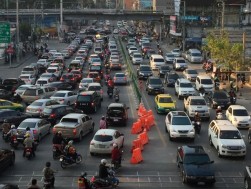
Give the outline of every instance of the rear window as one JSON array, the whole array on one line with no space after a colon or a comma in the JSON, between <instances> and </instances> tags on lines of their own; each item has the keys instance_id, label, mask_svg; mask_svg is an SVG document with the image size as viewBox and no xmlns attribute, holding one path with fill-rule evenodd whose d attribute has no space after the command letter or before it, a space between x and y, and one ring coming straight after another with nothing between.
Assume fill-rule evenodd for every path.
<instances>
[{"instance_id":1,"label":"rear window","mask_svg":"<svg viewBox=\"0 0 251 189\"><path fill-rule=\"evenodd\" d=\"M88 89L90 91L94 91L102 89L101 88L101 86L89 86Z\"/></svg>"},{"instance_id":2,"label":"rear window","mask_svg":"<svg viewBox=\"0 0 251 189\"><path fill-rule=\"evenodd\" d=\"M65 93L56 93L52 96L55 97L65 97Z\"/></svg>"},{"instance_id":3,"label":"rear window","mask_svg":"<svg viewBox=\"0 0 251 189\"><path fill-rule=\"evenodd\" d=\"M62 118L61 122L65 122L78 123L78 119L70 118Z\"/></svg>"},{"instance_id":4,"label":"rear window","mask_svg":"<svg viewBox=\"0 0 251 189\"><path fill-rule=\"evenodd\" d=\"M43 112L46 113L50 114L51 112L52 114L52 109L50 108L44 108Z\"/></svg>"},{"instance_id":5,"label":"rear window","mask_svg":"<svg viewBox=\"0 0 251 189\"><path fill-rule=\"evenodd\" d=\"M36 90L34 89L26 89L23 95L32 96L36 96Z\"/></svg>"},{"instance_id":6,"label":"rear window","mask_svg":"<svg viewBox=\"0 0 251 189\"><path fill-rule=\"evenodd\" d=\"M90 70L101 70L101 67L99 66L92 66L91 65Z\"/></svg>"},{"instance_id":7,"label":"rear window","mask_svg":"<svg viewBox=\"0 0 251 189\"><path fill-rule=\"evenodd\" d=\"M34 102L29 106L42 106L43 104L43 102Z\"/></svg>"},{"instance_id":8,"label":"rear window","mask_svg":"<svg viewBox=\"0 0 251 189\"><path fill-rule=\"evenodd\" d=\"M17 80L7 79L6 78L3 82L4 85L7 85L12 84L10 85L14 84L17 84L18 83Z\"/></svg>"},{"instance_id":9,"label":"rear window","mask_svg":"<svg viewBox=\"0 0 251 189\"><path fill-rule=\"evenodd\" d=\"M213 84L212 80L210 79L201 79L201 83L204 84Z\"/></svg>"},{"instance_id":10,"label":"rear window","mask_svg":"<svg viewBox=\"0 0 251 189\"><path fill-rule=\"evenodd\" d=\"M36 122L23 122L17 127L21 128L25 128L30 127L31 128L35 128L36 124Z\"/></svg>"},{"instance_id":11,"label":"rear window","mask_svg":"<svg viewBox=\"0 0 251 189\"><path fill-rule=\"evenodd\" d=\"M108 112L109 116L115 116L115 117L119 116L119 117L124 115L124 111L126 111L122 108L116 107L112 108L109 108L107 114Z\"/></svg>"},{"instance_id":12,"label":"rear window","mask_svg":"<svg viewBox=\"0 0 251 189\"><path fill-rule=\"evenodd\" d=\"M164 62L164 59L160 58L156 58L155 57L154 62Z\"/></svg>"},{"instance_id":13,"label":"rear window","mask_svg":"<svg viewBox=\"0 0 251 189\"><path fill-rule=\"evenodd\" d=\"M109 135L95 135L94 138L94 140L101 142L108 142L113 140L113 137Z\"/></svg>"},{"instance_id":14,"label":"rear window","mask_svg":"<svg viewBox=\"0 0 251 189\"><path fill-rule=\"evenodd\" d=\"M77 101L80 102L89 102L91 100L91 96L87 95L80 95L77 97Z\"/></svg>"}]
</instances>

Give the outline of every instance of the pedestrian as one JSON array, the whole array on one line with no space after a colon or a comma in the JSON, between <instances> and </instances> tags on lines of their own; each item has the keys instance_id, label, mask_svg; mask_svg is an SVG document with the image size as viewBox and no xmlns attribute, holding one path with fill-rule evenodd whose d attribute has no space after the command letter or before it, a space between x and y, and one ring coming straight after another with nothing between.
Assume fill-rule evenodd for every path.
<instances>
[{"instance_id":1,"label":"pedestrian","mask_svg":"<svg viewBox=\"0 0 251 189\"><path fill-rule=\"evenodd\" d=\"M99 129L106 129L107 128L107 124L105 119L105 115L104 117L103 115L100 121L100 124Z\"/></svg>"},{"instance_id":2,"label":"pedestrian","mask_svg":"<svg viewBox=\"0 0 251 189\"><path fill-rule=\"evenodd\" d=\"M37 180L36 179L32 179L31 184L32 185L27 188L29 189L41 189L37 184Z\"/></svg>"}]
</instances>

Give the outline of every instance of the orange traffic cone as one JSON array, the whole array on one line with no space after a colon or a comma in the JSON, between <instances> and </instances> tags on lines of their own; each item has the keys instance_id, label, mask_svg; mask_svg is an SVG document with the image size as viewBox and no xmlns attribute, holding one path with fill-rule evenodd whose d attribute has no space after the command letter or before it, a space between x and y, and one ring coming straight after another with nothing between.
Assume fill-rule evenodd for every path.
<instances>
[{"instance_id":1,"label":"orange traffic cone","mask_svg":"<svg viewBox=\"0 0 251 189\"><path fill-rule=\"evenodd\" d=\"M139 148L137 148L133 150L132 156L130 162L132 164L137 164L143 161L143 156L142 158L141 149Z\"/></svg>"},{"instance_id":2,"label":"orange traffic cone","mask_svg":"<svg viewBox=\"0 0 251 189\"><path fill-rule=\"evenodd\" d=\"M138 121L133 123L131 130L131 134L137 134L141 132L142 130L141 122L139 119Z\"/></svg>"},{"instance_id":3,"label":"orange traffic cone","mask_svg":"<svg viewBox=\"0 0 251 189\"><path fill-rule=\"evenodd\" d=\"M149 122L150 127L155 125L155 123L154 116L152 115L150 115L148 116Z\"/></svg>"},{"instance_id":4,"label":"orange traffic cone","mask_svg":"<svg viewBox=\"0 0 251 189\"><path fill-rule=\"evenodd\" d=\"M142 103L139 104L138 112L138 116L142 116L142 112L144 108L145 109Z\"/></svg>"},{"instance_id":5,"label":"orange traffic cone","mask_svg":"<svg viewBox=\"0 0 251 189\"><path fill-rule=\"evenodd\" d=\"M134 149L139 148L142 150L143 150L143 145L140 139L137 139L133 141L131 152L132 153Z\"/></svg>"},{"instance_id":6,"label":"orange traffic cone","mask_svg":"<svg viewBox=\"0 0 251 189\"><path fill-rule=\"evenodd\" d=\"M149 142L149 138L146 130L145 129L143 133L142 131L142 133L138 135L138 139L140 139L140 140L144 146L146 144Z\"/></svg>"},{"instance_id":7,"label":"orange traffic cone","mask_svg":"<svg viewBox=\"0 0 251 189\"><path fill-rule=\"evenodd\" d=\"M149 110L145 113L148 115L153 115L153 114L152 110Z\"/></svg>"}]
</instances>

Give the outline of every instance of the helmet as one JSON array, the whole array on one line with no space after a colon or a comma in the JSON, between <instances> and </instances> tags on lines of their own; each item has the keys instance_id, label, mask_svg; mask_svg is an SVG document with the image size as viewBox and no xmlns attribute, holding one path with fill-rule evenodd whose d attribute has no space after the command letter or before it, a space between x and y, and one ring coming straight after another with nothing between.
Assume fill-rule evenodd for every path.
<instances>
[{"instance_id":1,"label":"helmet","mask_svg":"<svg viewBox=\"0 0 251 189\"><path fill-rule=\"evenodd\" d=\"M115 91L116 90L119 88L115 87Z\"/></svg>"},{"instance_id":2,"label":"helmet","mask_svg":"<svg viewBox=\"0 0 251 189\"><path fill-rule=\"evenodd\" d=\"M51 165L51 163L50 162L46 162L46 167L50 167Z\"/></svg>"},{"instance_id":3,"label":"helmet","mask_svg":"<svg viewBox=\"0 0 251 189\"><path fill-rule=\"evenodd\" d=\"M198 112L195 112L195 115L198 115Z\"/></svg>"},{"instance_id":4,"label":"helmet","mask_svg":"<svg viewBox=\"0 0 251 189\"><path fill-rule=\"evenodd\" d=\"M27 126L26 131L30 131L30 127L28 127Z\"/></svg>"},{"instance_id":5,"label":"helmet","mask_svg":"<svg viewBox=\"0 0 251 189\"><path fill-rule=\"evenodd\" d=\"M107 162L107 160L106 159L102 159L101 161L102 162L100 163L105 165Z\"/></svg>"},{"instance_id":6,"label":"helmet","mask_svg":"<svg viewBox=\"0 0 251 189\"><path fill-rule=\"evenodd\" d=\"M221 109L221 106L218 106L217 109Z\"/></svg>"},{"instance_id":7,"label":"helmet","mask_svg":"<svg viewBox=\"0 0 251 189\"><path fill-rule=\"evenodd\" d=\"M56 132L60 135L62 135L62 131L60 131Z\"/></svg>"},{"instance_id":8,"label":"helmet","mask_svg":"<svg viewBox=\"0 0 251 189\"><path fill-rule=\"evenodd\" d=\"M115 148L118 147L117 143L113 143L113 147Z\"/></svg>"},{"instance_id":9,"label":"helmet","mask_svg":"<svg viewBox=\"0 0 251 189\"><path fill-rule=\"evenodd\" d=\"M15 127L15 125L11 125L11 129L14 129Z\"/></svg>"},{"instance_id":10,"label":"helmet","mask_svg":"<svg viewBox=\"0 0 251 189\"><path fill-rule=\"evenodd\" d=\"M73 144L73 140L70 140L68 143L68 145L72 145Z\"/></svg>"},{"instance_id":11,"label":"helmet","mask_svg":"<svg viewBox=\"0 0 251 189\"><path fill-rule=\"evenodd\" d=\"M105 116L101 116L103 117L100 119L104 120L105 118Z\"/></svg>"},{"instance_id":12,"label":"helmet","mask_svg":"<svg viewBox=\"0 0 251 189\"><path fill-rule=\"evenodd\" d=\"M4 123L8 123L9 121L6 119L4 119Z\"/></svg>"}]
</instances>

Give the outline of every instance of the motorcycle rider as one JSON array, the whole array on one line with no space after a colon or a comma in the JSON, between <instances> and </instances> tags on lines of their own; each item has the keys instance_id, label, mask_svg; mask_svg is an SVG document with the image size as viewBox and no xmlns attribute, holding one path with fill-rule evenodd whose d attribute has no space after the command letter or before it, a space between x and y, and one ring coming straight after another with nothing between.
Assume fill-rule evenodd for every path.
<instances>
[{"instance_id":1,"label":"motorcycle rider","mask_svg":"<svg viewBox=\"0 0 251 189\"><path fill-rule=\"evenodd\" d=\"M201 120L200 116L198 112L195 112L194 118L194 122L200 122Z\"/></svg>"},{"instance_id":2,"label":"motorcycle rider","mask_svg":"<svg viewBox=\"0 0 251 189\"><path fill-rule=\"evenodd\" d=\"M99 177L102 179L104 179L110 182L109 178L108 175L109 177L108 166L106 166L107 162L107 160L106 159L102 159L101 162L101 164L99 166Z\"/></svg>"},{"instance_id":3,"label":"motorcycle rider","mask_svg":"<svg viewBox=\"0 0 251 189\"><path fill-rule=\"evenodd\" d=\"M51 168L51 164L50 162L46 162L45 168L43 169L44 179L46 181L51 183L51 187L55 188L54 187L54 184L55 180L54 173L58 172L52 169Z\"/></svg>"},{"instance_id":4,"label":"motorcycle rider","mask_svg":"<svg viewBox=\"0 0 251 189\"><path fill-rule=\"evenodd\" d=\"M24 146L23 157L25 157L25 153L27 148L31 148L32 153L33 157L35 157L34 146L33 148L34 144L33 145L34 141L31 137L29 133L26 133L24 143L23 141Z\"/></svg>"},{"instance_id":5,"label":"motorcycle rider","mask_svg":"<svg viewBox=\"0 0 251 189\"><path fill-rule=\"evenodd\" d=\"M105 116L102 116L101 121L100 119L100 123L99 126L100 124L99 129L106 129L107 128L107 124L105 118Z\"/></svg>"},{"instance_id":6,"label":"motorcycle rider","mask_svg":"<svg viewBox=\"0 0 251 189\"><path fill-rule=\"evenodd\" d=\"M216 110L216 116L218 113L222 113L222 111L221 106L218 106Z\"/></svg>"},{"instance_id":7,"label":"motorcycle rider","mask_svg":"<svg viewBox=\"0 0 251 189\"><path fill-rule=\"evenodd\" d=\"M26 134L30 134L28 135L30 136L32 140L34 140L34 136L32 131L31 131L30 127L27 127L26 130Z\"/></svg>"},{"instance_id":8,"label":"motorcycle rider","mask_svg":"<svg viewBox=\"0 0 251 189\"><path fill-rule=\"evenodd\" d=\"M110 77L107 84L108 84L108 89L111 88L113 89L114 87L114 83L111 77Z\"/></svg>"},{"instance_id":9,"label":"motorcycle rider","mask_svg":"<svg viewBox=\"0 0 251 189\"><path fill-rule=\"evenodd\" d=\"M4 121L2 125L2 133L3 135L8 133L10 131L11 127L11 123L6 119L4 119Z\"/></svg>"},{"instance_id":10,"label":"motorcycle rider","mask_svg":"<svg viewBox=\"0 0 251 189\"><path fill-rule=\"evenodd\" d=\"M199 89L200 95L203 96L205 95L205 90L202 84L201 87Z\"/></svg>"},{"instance_id":11,"label":"motorcycle rider","mask_svg":"<svg viewBox=\"0 0 251 189\"><path fill-rule=\"evenodd\" d=\"M63 152L63 146L68 143L67 142L62 136L62 133L63 132L59 131L56 133L55 134L53 138L53 145L57 147L59 150Z\"/></svg>"},{"instance_id":12,"label":"motorcycle rider","mask_svg":"<svg viewBox=\"0 0 251 189\"><path fill-rule=\"evenodd\" d=\"M119 149L117 144L115 142L113 145L112 155L111 153L112 163L118 162L119 166L121 165L121 159L122 155Z\"/></svg>"},{"instance_id":13,"label":"motorcycle rider","mask_svg":"<svg viewBox=\"0 0 251 189\"><path fill-rule=\"evenodd\" d=\"M17 135L17 130L15 126L16 125L11 125L11 129L10 130L7 134L8 135L10 135L11 139L13 138L12 137ZM10 141L13 142L12 140Z\"/></svg>"},{"instance_id":14,"label":"motorcycle rider","mask_svg":"<svg viewBox=\"0 0 251 189\"><path fill-rule=\"evenodd\" d=\"M119 95L120 90L116 87L114 89L114 95Z\"/></svg>"},{"instance_id":15,"label":"motorcycle rider","mask_svg":"<svg viewBox=\"0 0 251 189\"><path fill-rule=\"evenodd\" d=\"M66 146L64 150L66 154L66 156L71 158L73 162L75 162L77 157L76 149L73 145L73 140L70 140Z\"/></svg>"}]
</instances>

